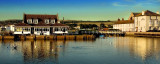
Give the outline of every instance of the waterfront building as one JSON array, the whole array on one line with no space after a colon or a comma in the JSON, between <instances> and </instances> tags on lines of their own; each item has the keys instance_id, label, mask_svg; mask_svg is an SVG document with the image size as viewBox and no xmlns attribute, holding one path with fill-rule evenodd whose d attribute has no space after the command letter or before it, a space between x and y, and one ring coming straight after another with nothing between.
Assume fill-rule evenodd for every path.
<instances>
[{"instance_id":1,"label":"waterfront building","mask_svg":"<svg viewBox=\"0 0 160 64\"><path fill-rule=\"evenodd\" d=\"M118 19L113 26L113 29L118 29L124 32L134 32L135 30L134 24L134 20L136 15L140 13L138 13L132 12L129 17L128 20L124 20L124 18L121 19L123 20Z\"/></svg>"},{"instance_id":2,"label":"waterfront building","mask_svg":"<svg viewBox=\"0 0 160 64\"><path fill-rule=\"evenodd\" d=\"M8 24L7 26L6 24L6 31L7 31L10 32L8 31L14 32L14 26L16 25L12 24Z\"/></svg>"},{"instance_id":3,"label":"waterfront building","mask_svg":"<svg viewBox=\"0 0 160 64\"><path fill-rule=\"evenodd\" d=\"M135 27L135 31L137 32L141 32L154 31L159 31L160 30L159 26L160 28L160 16L159 12L155 12L157 13L147 10L146 11L142 11L142 13L137 14L135 17L135 23L134 21Z\"/></svg>"},{"instance_id":4,"label":"waterfront building","mask_svg":"<svg viewBox=\"0 0 160 64\"><path fill-rule=\"evenodd\" d=\"M142 13L131 13L131 15L130 15L128 20L121 19L123 20L118 19L118 22L117 20L113 26L113 29L118 29L123 31L124 32L142 32L155 31L159 31L160 30L159 26L160 28L160 15L158 11L157 13L147 10L146 11L142 11Z\"/></svg>"},{"instance_id":5,"label":"waterfront building","mask_svg":"<svg viewBox=\"0 0 160 64\"><path fill-rule=\"evenodd\" d=\"M11 32L9 31L14 32L14 24L10 24L6 25L1 25L0 30L1 31L5 31L9 32Z\"/></svg>"},{"instance_id":6,"label":"waterfront building","mask_svg":"<svg viewBox=\"0 0 160 64\"><path fill-rule=\"evenodd\" d=\"M127 20L121 19L123 20L118 19L117 23L116 21L114 25L113 24L113 29L118 29L124 32L133 32L134 30L134 20L133 19Z\"/></svg>"},{"instance_id":7,"label":"waterfront building","mask_svg":"<svg viewBox=\"0 0 160 64\"><path fill-rule=\"evenodd\" d=\"M22 23L19 23L15 25L15 29L14 34L29 34L42 35L46 35L61 34L67 34L69 29L69 26L65 25L66 24L61 24L58 18L58 14L56 15L46 15L32 14L24 14L23 21Z\"/></svg>"}]
</instances>

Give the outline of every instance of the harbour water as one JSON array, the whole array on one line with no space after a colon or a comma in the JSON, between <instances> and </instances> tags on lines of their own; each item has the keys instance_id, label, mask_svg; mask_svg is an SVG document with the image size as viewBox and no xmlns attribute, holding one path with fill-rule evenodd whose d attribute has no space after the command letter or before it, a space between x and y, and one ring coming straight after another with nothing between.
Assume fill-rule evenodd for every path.
<instances>
[{"instance_id":1,"label":"harbour water","mask_svg":"<svg viewBox=\"0 0 160 64\"><path fill-rule=\"evenodd\" d=\"M98 38L95 40L91 40L85 41L81 40L77 41L64 41L62 40L58 41L46 40L42 40L32 41L34 40L21 41L5 40L0 42L0 64L160 64L160 38L154 38L136 37L107 37L103 38Z\"/></svg>"}]
</instances>

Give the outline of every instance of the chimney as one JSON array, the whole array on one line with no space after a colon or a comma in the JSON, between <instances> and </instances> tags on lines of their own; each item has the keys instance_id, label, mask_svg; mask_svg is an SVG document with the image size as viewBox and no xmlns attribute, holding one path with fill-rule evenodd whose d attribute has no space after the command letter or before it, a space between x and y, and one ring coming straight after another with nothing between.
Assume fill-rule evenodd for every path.
<instances>
[{"instance_id":1,"label":"chimney","mask_svg":"<svg viewBox=\"0 0 160 64\"><path fill-rule=\"evenodd\" d=\"M118 20L119 21L120 21L119 17Z\"/></svg>"},{"instance_id":2,"label":"chimney","mask_svg":"<svg viewBox=\"0 0 160 64\"><path fill-rule=\"evenodd\" d=\"M130 20L133 20L132 16L131 18L130 16Z\"/></svg>"},{"instance_id":3,"label":"chimney","mask_svg":"<svg viewBox=\"0 0 160 64\"><path fill-rule=\"evenodd\" d=\"M63 25L64 23L64 16L63 18Z\"/></svg>"},{"instance_id":4,"label":"chimney","mask_svg":"<svg viewBox=\"0 0 160 64\"><path fill-rule=\"evenodd\" d=\"M155 12L158 14L159 14L159 11Z\"/></svg>"},{"instance_id":5,"label":"chimney","mask_svg":"<svg viewBox=\"0 0 160 64\"><path fill-rule=\"evenodd\" d=\"M64 16L63 19L64 21Z\"/></svg>"},{"instance_id":6,"label":"chimney","mask_svg":"<svg viewBox=\"0 0 160 64\"><path fill-rule=\"evenodd\" d=\"M122 21L124 21L124 18L122 18Z\"/></svg>"},{"instance_id":7,"label":"chimney","mask_svg":"<svg viewBox=\"0 0 160 64\"><path fill-rule=\"evenodd\" d=\"M21 22L24 23L24 21Z\"/></svg>"},{"instance_id":8,"label":"chimney","mask_svg":"<svg viewBox=\"0 0 160 64\"><path fill-rule=\"evenodd\" d=\"M142 12L142 15L146 14L145 13L144 9Z\"/></svg>"}]
</instances>

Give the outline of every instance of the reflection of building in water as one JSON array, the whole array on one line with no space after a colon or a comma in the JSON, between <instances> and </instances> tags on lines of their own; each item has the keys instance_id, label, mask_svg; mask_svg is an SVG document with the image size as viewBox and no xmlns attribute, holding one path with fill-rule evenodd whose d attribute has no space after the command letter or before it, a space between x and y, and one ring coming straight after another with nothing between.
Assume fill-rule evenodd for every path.
<instances>
[{"instance_id":1,"label":"reflection of building in water","mask_svg":"<svg viewBox=\"0 0 160 64\"><path fill-rule=\"evenodd\" d=\"M114 40L116 44L115 45L116 48L120 51L126 51L126 49L129 49L130 54L134 56L137 55L141 57L142 57L143 60L145 60L151 57L154 57L154 55L157 60L159 58L159 54L157 53L160 53L160 42L158 41L160 38L150 38L136 37L116 37L118 38L114 38L116 39Z\"/></svg>"},{"instance_id":2,"label":"reflection of building in water","mask_svg":"<svg viewBox=\"0 0 160 64\"><path fill-rule=\"evenodd\" d=\"M1 44L0 42L0 45L2 45L2 43L4 43L3 46L4 44L8 47L9 46L11 53L11 54L15 55L13 54L17 54L15 53L18 52L22 53L22 54L24 58L24 62L31 63L33 63L37 61L37 62L42 61L40 62L46 61L48 60L56 63L58 62L58 58L59 52L61 49L62 47L62 50L65 50L65 43L66 45L65 41L51 41L53 40L49 41L40 40L34 41L20 41L14 42L14 40L5 40L7 41L3 41ZM14 46L17 46L16 50L15 48L14 50Z\"/></svg>"},{"instance_id":3,"label":"reflection of building in water","mask_svg":"<svg viewBox=\"0 0 160 64\"><path fill-rule=\"evenodd\" d=\"M60 42L50 41L38 40L40 41L37 41L33 42L35 41L27 42L23 42L23 46L22 44L24 56L24 60L28 62L28 61L32 60L31 59L35 61L36 60L44 61L46 58L51 58L53 62L57 62L58 58L58 54L60 50L59 47L60 46L64 44L64 42Z\"/></svg>"}]
</instances>

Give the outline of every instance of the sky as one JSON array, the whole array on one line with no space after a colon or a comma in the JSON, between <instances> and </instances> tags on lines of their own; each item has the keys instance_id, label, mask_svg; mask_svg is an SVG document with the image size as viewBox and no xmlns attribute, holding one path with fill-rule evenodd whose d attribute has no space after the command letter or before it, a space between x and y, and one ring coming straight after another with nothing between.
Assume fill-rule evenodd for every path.
<instances>
[{"instance_id":1,"label":"sky","mask_svg":"<svg viewBox=\"0 0 160 64\"><path fill-rule=\"evenodd\" d=\"M19 19L23 19L23 14L52 14L54 15L58 13L60 19L63 19L63 16L65 20L75 20L100 21L112 20L116 20L119 18L121 18L128 19L128 18L132 11L133 12L140 12L144 10L149 10L155 12L160 11L160 0L0 0L0 20L4 20Z\"/></svg>"}]
</instances>

